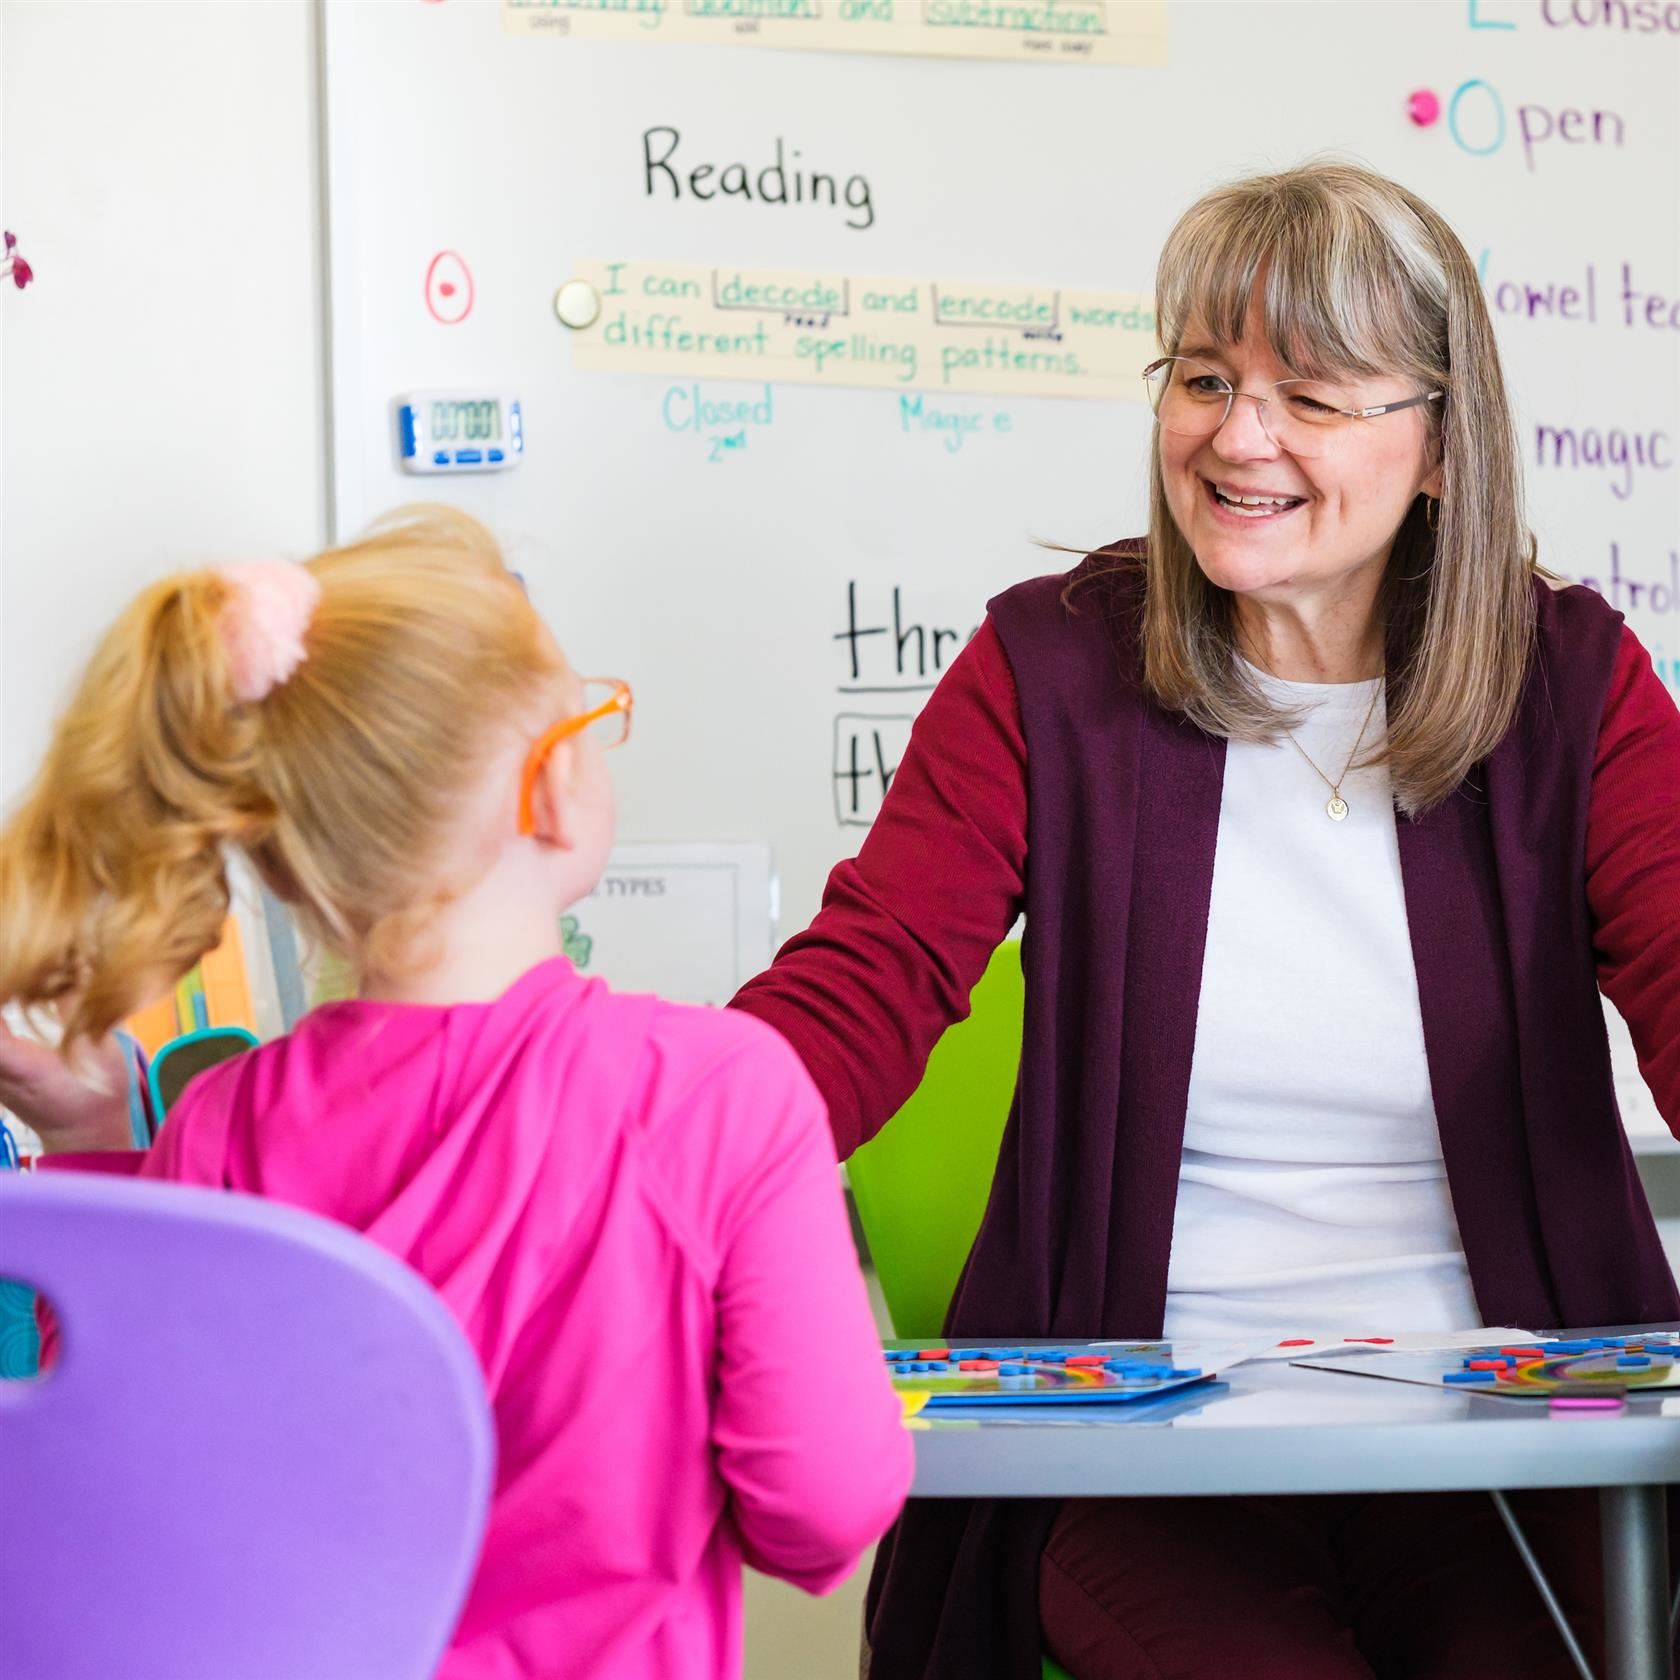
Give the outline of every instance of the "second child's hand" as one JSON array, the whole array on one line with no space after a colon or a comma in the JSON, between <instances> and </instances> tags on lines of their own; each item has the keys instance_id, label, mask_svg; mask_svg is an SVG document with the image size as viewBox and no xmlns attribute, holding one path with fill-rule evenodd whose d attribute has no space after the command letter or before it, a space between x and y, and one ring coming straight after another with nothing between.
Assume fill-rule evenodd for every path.
<instances>
[{"instance_id":1,"label":"second child's hand","mask_svg":"<svg viewBox=\"0 0 1680 1680\"><path fill-rule=\"evenodd\" d=\"M20 1036L0 1021L0 1103L40 1137L46 1153L118 1150L133 1147L129 1113L127 1053L115 1038L106 1038L84 1052L83 1071L72 1071L53 1048Z\"/></svg>"}]
</instances>

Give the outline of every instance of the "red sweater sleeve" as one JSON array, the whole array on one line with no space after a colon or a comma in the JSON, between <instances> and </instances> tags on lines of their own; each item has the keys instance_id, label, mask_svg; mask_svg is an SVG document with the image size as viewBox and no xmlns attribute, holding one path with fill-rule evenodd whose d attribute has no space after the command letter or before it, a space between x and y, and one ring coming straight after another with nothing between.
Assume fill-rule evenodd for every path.
<instances>
[{"instance_id":1,"label":"red sweater sleeve","mask_svg":"<svg viewBox=\"0 0 1680 1680\"><path fill-rule=\"evenodd\" d=\"M1628 1024L1643 1076L1668 1127L1680 1136L1680 713L1635 634L1625 626L1600 729L1589 803L1586 843L1586 880L1601 987Z\"/></svg>"},{"instance_id":2,"label":"red sweater sleeve","mask_svg":"<svg viewBox=\"0 0 1680 1680\"><path fill-rule=\"evenodd\" d=\"M116 1176L140 1176L148 1159L149 1151L131 1149L81 1153L75 1152L56 1153L37 1157L33 1164L36 1171L75 1171Z\"/></svg>"},{"instance_id":3,"label":"red sweater sleeve","mask_svg":"<svg viewBox=\"0 0 1680 1680\"><path fill-rule=\"evenodd\" d=\"M744 987L732 1003L762 1018L791 1042L827 1103L837 1151L842 1159L881 1128L919 1083L929 1054L946 1026L967 1014L969 993L1023 908L1026 857L1026 752L1015 687L1002 645L989 619L952 665L924 707L886 797L857 858L839 863L828 879L821 910L809 928L785 943L771 968Z\"/></svg>"}]
</instances>

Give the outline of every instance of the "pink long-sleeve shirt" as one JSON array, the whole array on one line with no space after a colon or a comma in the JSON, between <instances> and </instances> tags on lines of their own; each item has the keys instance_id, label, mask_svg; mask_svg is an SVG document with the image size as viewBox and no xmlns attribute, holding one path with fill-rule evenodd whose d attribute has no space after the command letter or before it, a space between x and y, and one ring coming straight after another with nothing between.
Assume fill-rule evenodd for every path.
<instances>
[{"instance_id":1,"label":"pink long-sleeve shirt","mask_svg":"<svg viewBox=\"0 0 1680 1680\"><path fill-rule=\"evenodd\" d=\"M824 1105L781 1037L747 1016L616 994L557 958L529 972L495 1003L442 1007L354 1002L320 1008L286 1037L199 1076L178 1103L141 1169L145 1176L259 1193L346 1223L413 1267L437 1290L479 1354L496 1420L499 1470L479 1569L440 1677L461 1680L728 1680L741 1672L740 1582L742 1562L818 1593L837 1584L894 1517L910 1483L912 1451L884 1370L842 1203Z\"/></svg>"}]
</instances>

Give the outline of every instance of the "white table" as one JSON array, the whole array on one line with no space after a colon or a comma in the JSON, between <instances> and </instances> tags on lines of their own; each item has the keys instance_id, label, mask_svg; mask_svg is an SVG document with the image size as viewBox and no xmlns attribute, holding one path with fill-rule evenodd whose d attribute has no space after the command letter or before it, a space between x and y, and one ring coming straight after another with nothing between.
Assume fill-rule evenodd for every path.
<instances>
[{"instance_id":1,"label":"white table","mask_svg":"<svg viewBox=\"0 0 1680 1680\"><path fill-rule=\"evenodd\" d=\"M928 1408L918 1419L913 1497L1124 1497L1593 1488L1600 1490L1607 1643L1607 1680L1671 1680L1665 1485L1680 1480L1680 1416L1662 1416L1660 1396L1632 1400L1622 1415L1552 1414L1543 1402L1522 1402L1261 1362L1241 1365L1211 1391L1191 1388L1148 1405ZM1010 1340L1009 1346L1069 1347L1077 1344ZM1623 1334L1625 1329L1597 1330L1572 1334Z\"/></svg>"}]
</instances>

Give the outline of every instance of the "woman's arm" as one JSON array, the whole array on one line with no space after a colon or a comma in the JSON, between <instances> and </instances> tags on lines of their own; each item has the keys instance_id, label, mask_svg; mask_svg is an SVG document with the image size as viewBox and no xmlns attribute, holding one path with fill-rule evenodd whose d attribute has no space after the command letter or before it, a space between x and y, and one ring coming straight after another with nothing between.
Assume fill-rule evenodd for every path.
<instances>
[{"instance_id":1,"label":"woman's arm","mask_svg":"<svg viewBox=\"0 0 1680 1680\"><path fill-rule=\"evenodd\" d=\"M761 1017L792 1043L827 1103L837 1153L842 1159L881 1128L919 1083L929 1054L946 1026L966 1014L970 992L1023 908L1026 855L1026 753L1014 683L1001 643L989 620L953 663L917 719L908 748L860 854L832 870L817 919L782 947L772 967L742 988L732 1005Z\"/></svg>"},{"instance_id":2,"label":"woman's arm","mask_svg":"<svg viewBox=\"0 0 1680 1680\"><path fill-rule=\"evenodd\" d=\"M1600 728L1589 807L1586 843L1586 881L1602 989L1627 1021L1644 1077L1668 1126L1680 1136L1680 713L1634 633L1625 627Z\"/></svg>"}]
</instances>

